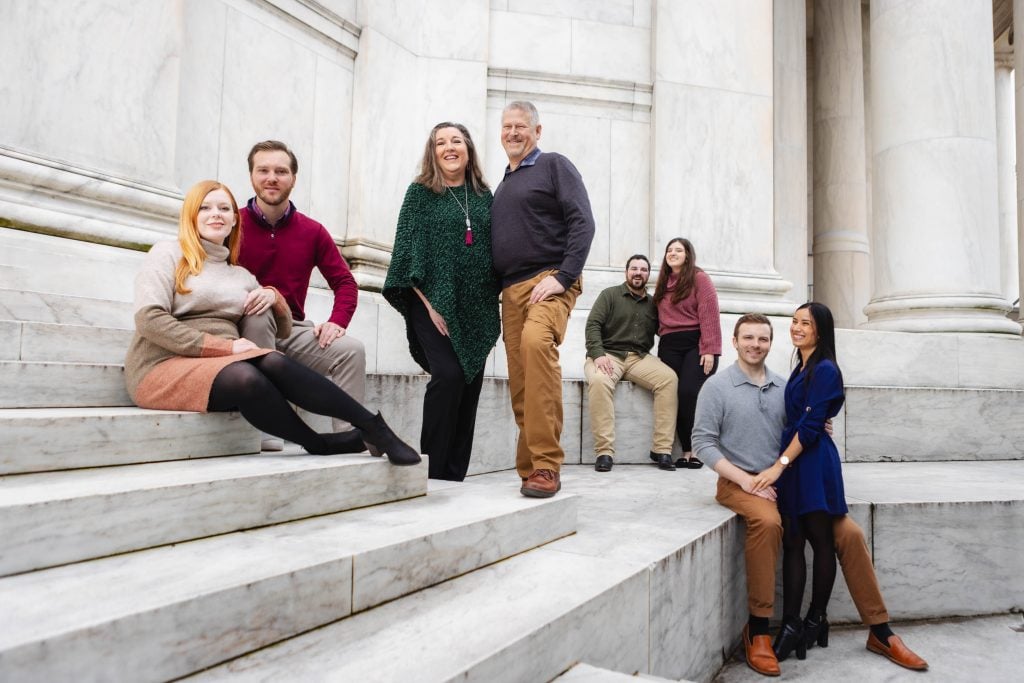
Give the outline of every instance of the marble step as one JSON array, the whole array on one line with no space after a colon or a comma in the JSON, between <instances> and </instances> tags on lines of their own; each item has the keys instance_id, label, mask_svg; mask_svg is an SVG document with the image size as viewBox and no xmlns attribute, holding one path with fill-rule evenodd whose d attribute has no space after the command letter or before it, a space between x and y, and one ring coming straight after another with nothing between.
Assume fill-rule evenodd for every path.
<instances>
[{"instance_id":1,"label":"marble step","mask_svg":"<svg viewBox=\"0 0 1024 683\"><path fill-rule=\"evenodd\" d=\"M650 683L671 683L669 679L646 674L638 674L634 675L597 667L584 663L579 663L554 680L560 683L638 683L638 681L646 681ZM671 682L672 683L692 683L684 679Z\"/></svg>"},{"instance_id":2,"label":"marble step","mask_svg":"<svg viewBox=\"0 0 1024 683\"><path fill-rule=\"evenodd\" d=\"M122 364L133 335L133 330L89 325L78 325L23 321L0 320L0 359L26 361Z\"/></svg>"},{"instance_id":3,"label":"marble step","mask_svg":"<svg viewBox=\"0 0 1024 683\"><path fill-rule=\"evenodd\" d=\"M550 681L579 661L621 671L646 670L648 654L648 573L645 565L552 550L546 547L523 554L261 650L190 677L187 681L256 680L377 681L479 681L483 682Z\"/></svg>"},{"instance_id":4,"label":"marble step","mask_svg":"<svg viewBox=\"0 0 1024 683\"><path fill-rule=\"evenodd\" d=\"M527 499L512 491L502 497L469 485L438 490L419 498L0 579L0 604L4 604L4 628L0 633L0 679L54 681L160 681L182 676L506 558L575 531L577 498L566 495L547 500ZM390 659L406 660L386 635L374 647L390 649ZM441 638L458 625L436 622ZM580 558L566 557L566 568L584 568ZM287 673L278 680L310 680L296 673ZM475 608L462 600L470 616ZM494 585L490 593L507 593ZM425 680L417 674L405 680ZM604 575L599 566L590 573Z\"/></svg>"},{"instance_id":5,"label":"marble step","mask_svg":"<svg viewBox=\"0 0 1024 683\"><path fill-rule=\"evenodd\" d=\"M10 444L0 451L0 475L95 467L252 453L259 452L260 434L237 413L213 413L205 414L183 411L158 411L129 407L99 407L95 408L42 408L0 409L0 443Z\"/></svg>"},{"instance_id":6,"label":"marble step","mask_svg":"<svg viewBox=\"0 0 1024 683\"><path fill-rule=\"evenodd\" d=\"M423 495L426 491L426 461L414 467L395 467L366 453L327 457L303 455L247 455L6 476L0 478L0 524L5 538L0 548L0 576L297 519Z\"/></svg>"},{"instance_id":7,"label":"marble step","mask_svg":"<svg viewBox=\"0 0 1024 683\"><path fill-rule=\"evenodd\" d=\"M71 407L133 406L124 384L122 364L87 363L0 361L0 408Z\"/></svg>"},{"instance_id":8,"label":"marble step","mask_svg":"<svg viewBox=\"0 0 1024 683\"><path fill-rule=\"evenodd\" d=\"M0 288L0 319L8 320L45 322L61 324L86 325L130 329L134 327L133 306L131 302L24 290Z\"/></svg>"}]
</instances>

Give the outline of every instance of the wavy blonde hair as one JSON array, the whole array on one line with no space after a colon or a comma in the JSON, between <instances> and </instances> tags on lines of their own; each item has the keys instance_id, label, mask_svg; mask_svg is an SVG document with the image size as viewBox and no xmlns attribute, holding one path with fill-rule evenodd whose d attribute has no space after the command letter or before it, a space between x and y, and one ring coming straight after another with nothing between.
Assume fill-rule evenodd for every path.
<instances>
[{"instance_id":1,"label":"wavy blonde hair","mask_svg":"<svg viewBox=\"0 0 1024 683\"><path fill-rule=\"evenodd\" d=\"M236 200L227 186L215 180L204 180L193 185L185 195L179 219L178 240L183 254L175 272L175 290L180 294L187 294L192 291L184 286L187 277L197 275L201 272L206 259L206 252L201 243L197 223L198 212L204 200L209 193L216 190L222 190L229 196L234 216L234 225L226 241L229 251L228 262L233 265L237 263L241 239L240 216Z\"/></svg>"}]
</instances>

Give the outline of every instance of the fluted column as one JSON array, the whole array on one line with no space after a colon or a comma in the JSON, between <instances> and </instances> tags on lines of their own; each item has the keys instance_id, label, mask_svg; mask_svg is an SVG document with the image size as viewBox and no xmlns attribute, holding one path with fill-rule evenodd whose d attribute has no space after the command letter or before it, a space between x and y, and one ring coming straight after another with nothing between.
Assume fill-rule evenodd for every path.
<instances>
[{"instance_id":1,"label":"fluted column","mask_svg":"<svg viewBox=\"0 0 1024 683\"><path fill-rule=\"evenodd\" d=\"M839 327L854 328L867 320L863 310L870 296L870 267L867 228L867 192L861 2L857 0L815 0L813 43L815 63L813 107L813 209L814 299L829 306Z\"/></svg>"},{"instance_id":2,"label":"fluted column","mask_svg":"<svg viewBox=\"0 0 1024 683\"><path fill-rule=\"evenodd\" d=\"M999 290L999 236L996 179L996 150L991 3L956 0L872 0L870 21L873 155L872 224L873 299L866 310L871 328L908 331L1020 333L1020 326L1004 317L1009 309Z\"/></svg>"},{"instance_id":3,"label":"fluted column","mask_svg":"<svg viewBox=\"0 0 1024 683\"><path fill-rule=\"evenodd\" d=\"M1016 159L1024 159L1024 48L1019 47L1020 41L1024 39L1024 0L1013 0L1013 26L1017 44L1014 50L1015 84L1015 115ZM1018 292L1024 292L1024 224L1024 172L1016 174L1016 213L1018 244Z\"/></svg>"},{"instance_id":4,"label":"fluted column","mask_svg":"<svg viewBox=\"0 0 1024 683\"><path fill-rule=\"evenodd\" d=\"M1004 35L997 44L995 55L995 76L998 198L1000 245L1000 292L1011 305L1019 293L1017 215L1016 198L1014 101L1013 82L1013 50L1007 43Z\"/></svg>"}]
</instances>

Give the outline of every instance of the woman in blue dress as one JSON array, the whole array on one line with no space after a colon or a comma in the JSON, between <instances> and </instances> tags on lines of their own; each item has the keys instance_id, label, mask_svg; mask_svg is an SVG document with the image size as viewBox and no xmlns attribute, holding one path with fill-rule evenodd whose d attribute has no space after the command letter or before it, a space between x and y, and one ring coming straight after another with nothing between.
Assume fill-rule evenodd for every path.
<instances>
[{"instance_id":1,"label":"woman in blue dress","mask_svg":"<svg viewBox=\"0 0 1024 683\"><path fill-rule=\"evenodd\" d=\"M809 302L797 309L792 319L790 333L797 362L785 389L786 423L782 434L780 464L760 474L756 486L763 488L775 482L783 529L783 625L772 646L780 662L795 649L799 659L803 659L807 648L816 644L827 648L829 627L826 612L836 574L836 558L833 534L834 518L848 513L838 449L825 430L825 422L837 415L844 402L843 377L836 361L834 322L830 311L824 304ZM806 580L804 549L809 542L813 550L811 602L806 617L802 622L799 617Z\"/></svg>"}]
</instances>

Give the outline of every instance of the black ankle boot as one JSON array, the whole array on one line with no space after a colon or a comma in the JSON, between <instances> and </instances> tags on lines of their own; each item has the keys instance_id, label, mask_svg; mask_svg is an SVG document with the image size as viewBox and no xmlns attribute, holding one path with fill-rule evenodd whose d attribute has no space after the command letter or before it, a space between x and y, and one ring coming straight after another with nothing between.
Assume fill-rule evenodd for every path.
<instances>
[{"instance_id":1,"label":"black ankle boot","mask_svg":"<svg viewBox=\"0 0 1024 683\"><path fill-rule=\"evenodd\" d=\"M370 421L352 423L362 432L362 438L367 444L386 454L391 464L402 466L414 465L421 462L421 456L411 447L400 439L385 422L379 411Z\"/></svg>"},{"instance_id":2,"label":"black ankle boot","mask_svg":"<svg viewBox=\"0 0 1024 683\"><path fill-rule=\"evenodd\" d=\"M326 448L321 452L313 453L320 455L330 455L352 453L360 453L367 449L361 433L358 429L353 429L345 432L325 433L319 435L323 440Z\"/></svg>"},{"instance_id":3,"label":"black ankle boot","mask_svg":"<svg viewBox=\"0 0 1024 683\"><path fill-rule=\"evenodd\" d=\"M829 623L825 614L808 612L803 624L804 630L804 638L807 649L811 649L815 643L823 648L827 648L829 639Z\"/></svg>"},{"instance_id":4,"label":"black ankle boot","mask_svg":"<svg viewBox=\"0 0 1024 683\"><path fill-rule=\"evenodd\" d=\"M787 618L777 635L773 644L773 650L779 662L784 661L792 651L796 651L797 660L802 660L806 659L806 647L804 636L803 623L798 618Z\"/></svg>"}]
</instances>

